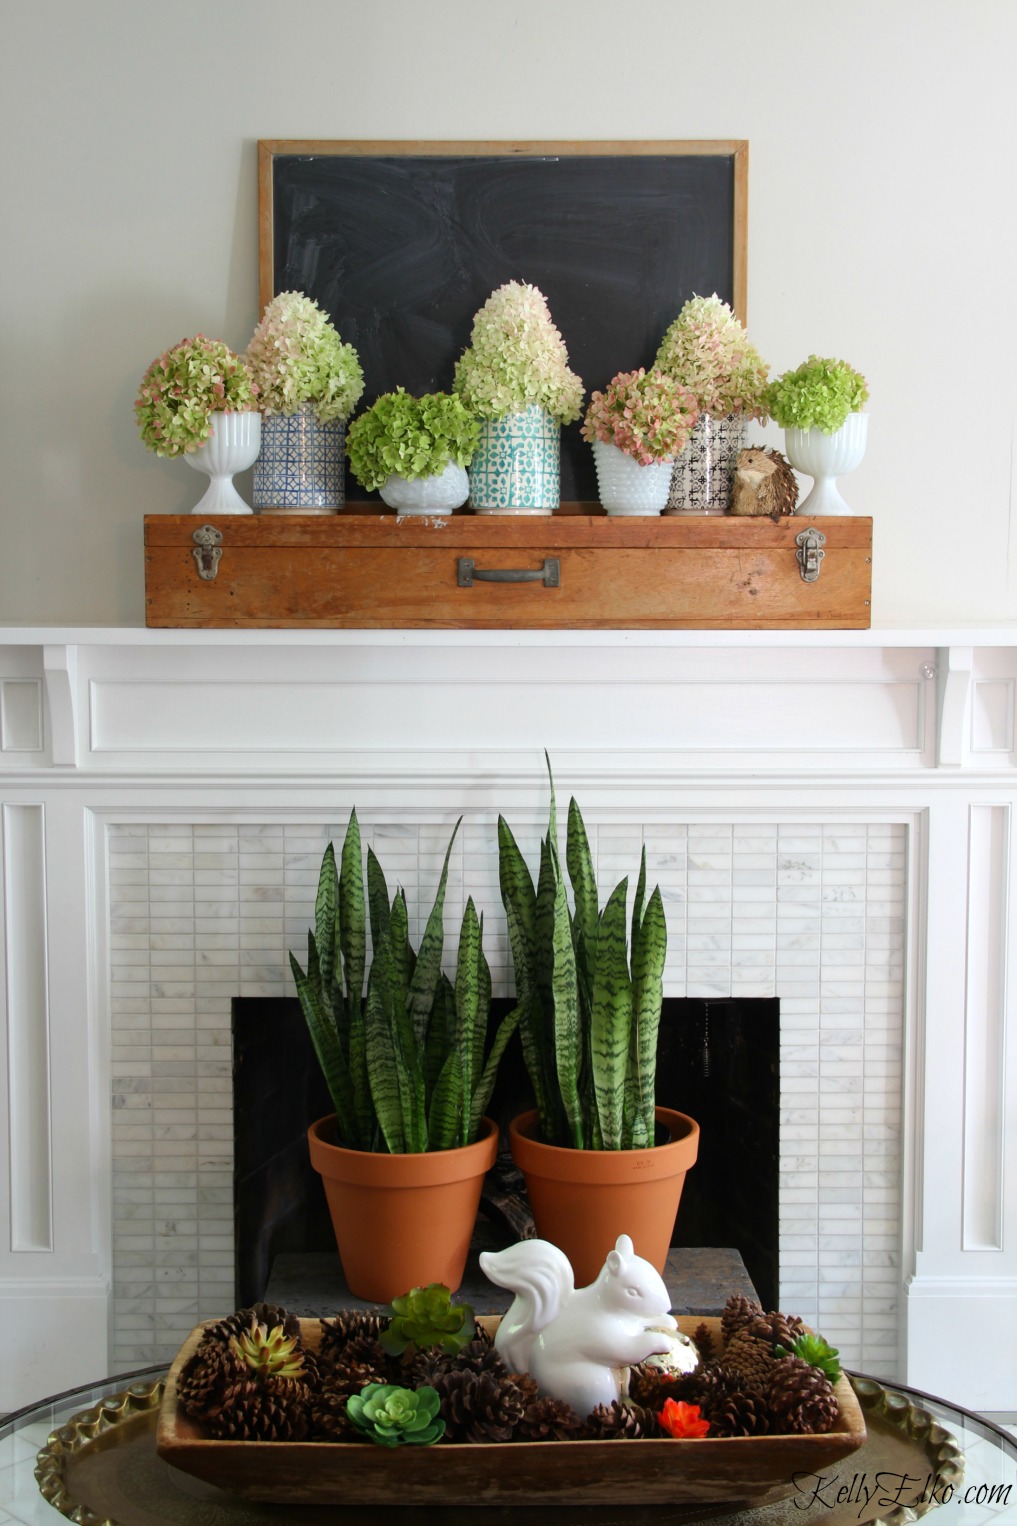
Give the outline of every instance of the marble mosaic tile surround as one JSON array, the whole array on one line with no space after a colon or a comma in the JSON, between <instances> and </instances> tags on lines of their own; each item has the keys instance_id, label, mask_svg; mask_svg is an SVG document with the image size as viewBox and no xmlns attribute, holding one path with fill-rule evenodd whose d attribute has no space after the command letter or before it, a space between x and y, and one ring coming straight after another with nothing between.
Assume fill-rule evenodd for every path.
<instances>
[{"instance_id":1,"label":"marble mosaic tile surround","mask_svg":"<svg viewBox=\"0 0 1017 1526\"><path fill-rule=\"evenodd\" d=\"M781 1305L819 1326L852 1366L885 1377L896 1372L901 1221L900 1167L905 857L905 828L894 824L609 824L587 822L602 892L636 869L645 830L650 883L660 882L668 913L667 995L781 998ZM113 825L109 830L111 1033L113 1128L113 1371L171 1357L195 1321L233 1308L230 1004L232 997L291 994L286 950L305 948L322 848L329 836L341 841L345 823L335 825ZM453 854L446 911L447 948L452 948L467 890L484 913L495 994L508 994L509 960L500 905L494 821L464 822ZM362 834L379 855L391 887L403 883L412 915L426 916L449 832L446 824L377 822L362 817ZM541 824L513 822L522 850L535 863Z\"/></svg>"}]
</instances>

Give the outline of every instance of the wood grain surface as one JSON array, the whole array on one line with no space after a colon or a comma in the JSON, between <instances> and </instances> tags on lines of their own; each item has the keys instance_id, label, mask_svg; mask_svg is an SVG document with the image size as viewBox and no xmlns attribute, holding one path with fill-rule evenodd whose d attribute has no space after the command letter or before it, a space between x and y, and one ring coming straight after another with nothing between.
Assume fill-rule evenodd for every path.
<instances>
[{"instance_id":1,"label":"wood grain surface","mask_svg":"<svg viewBox=\"0 0 1017 1526\"><path fill-rule=\"evenodd\" d=\"M195 515L145 517L146 621L149 626L211 628L306 628L663 629L867 628L870 622L872 520L859 517L779 520L728 517L620 519L579 515L526 518L455 515L445 519L356 514L332 516L237 516L211 521L223 536L216 578L199 578L191 535L201 526ZM561 584L477 582L471 588L458 585L459 559L465 556L480 570L540 570L546 558L558 558ZM827 537L818 581L805 583L796 560L795 535L813 525Z\"/></svg>"}]
</instances>

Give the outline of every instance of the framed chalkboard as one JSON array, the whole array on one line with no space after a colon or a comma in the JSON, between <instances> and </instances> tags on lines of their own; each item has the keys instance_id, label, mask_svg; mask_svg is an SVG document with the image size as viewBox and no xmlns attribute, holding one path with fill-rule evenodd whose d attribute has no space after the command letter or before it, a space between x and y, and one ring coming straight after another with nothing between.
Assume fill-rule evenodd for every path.
<instances>
[{"instance_id":1,"label":"framed chalkboard","mask_svg":"<svg viewBox=\"0 0 1017 1526\"><path fill-rule=\"evenodd\" d=\"M689 296L719 293L745 322L747 169L746 142L497 143L272 141L259 143L259 268L261 307L282 290L303 290L328 312L344 340L356 346L365 372L365 404L400 384L413 394L450 389L455 362L469 342L474 314L494 289L510 279L528 282L542 289L588 395L618 372L651 364L664 331ZM574 424L562 431L562 502L596 503L593 456ZM353 502L374 498L348 477L347 495Z\"/></svg>"}]
</instances>

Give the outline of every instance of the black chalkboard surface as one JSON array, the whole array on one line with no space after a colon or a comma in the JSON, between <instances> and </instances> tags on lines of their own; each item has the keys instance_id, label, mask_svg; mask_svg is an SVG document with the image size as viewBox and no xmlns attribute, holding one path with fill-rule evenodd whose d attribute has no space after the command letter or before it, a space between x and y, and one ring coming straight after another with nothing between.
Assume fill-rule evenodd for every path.
<instances>
[{"instance_id":1,"label":"black chalkboard surface","mask_svg":"<svg viewBox=\"0 0 1017 1526\"><path fill-rule=\"evenodd\" d=\"M744 318L744 242L747 145L740 143L526 145L301 143L267 142L260 144L261 305L282 290L303 290L328 312L344 340L356 346L365 372L364 404L400 384L413 394L450 389L455 362L469 341L474 314L494 288L512 279L540 287L588 394L603 387L617 372L651 364L664 331L689 296L717 292ZM562 502L597 500L592 455L574 423L562 432ZM353 502L373 498L348 476L347 495Z\"/></svg>"}]
</instances>

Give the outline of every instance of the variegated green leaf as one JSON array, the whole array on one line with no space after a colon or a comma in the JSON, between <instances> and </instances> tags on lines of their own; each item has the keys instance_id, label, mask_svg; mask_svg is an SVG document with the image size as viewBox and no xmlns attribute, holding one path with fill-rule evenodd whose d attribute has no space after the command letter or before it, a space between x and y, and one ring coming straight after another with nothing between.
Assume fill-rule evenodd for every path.
<instances>
[{"instance_id":1,"label":"variegated green leaf","mask_svg":"<svg viewBox=\"0 0 1017 1526\"><path fill-rule=\"evenodd\" d=\"M409 991L408 1003L417 1045L422 1046L441 970L444 937L443 916L449 866L452 850L462 817L456 823L446 851L438 887L421 942Z\"/></svg>"},{"instance_id":2,"label":"variegated green leaf","mask_svg":"<svg viewBox=\"0 0 1017 1526\"><path fill-rule=\"evenodd\" d=\"M423 1069L424 1075L425 1098L431 1099L447 1055L455 1046L455 1034L454 991L448 978L442 973L439 979L425 1037Z\"/></svg>"},{"instance_id":3,"label":"variegated green leaf","mask_svg":"<svg viewBox=\"0 0 1017 1526\"><path fill-rule=\"evenodd\" d=\"M460 932L455 985L455 1000L457 1020L457 1044L462 1082L462 1094L466 1103L472 1097L474 1086L474 1054L479 1002L478 962L481 955L481 941L480 924L472 898L468 898L464 912ZM469 1109L467 1105L462 1113L459 1144L466 1144L469 1125Z\"/></svg>"},{"instance_id":4,"label":"variegated green leaf","mask_svg":"<svg viewBox=\"0 0 1017 1526\"><path fill-rule=\"evenodd\" d=\"M462 1078L458 1051L454 1049L448 1053L434 1090L428 1114L429 1149L448 1149L456 1147L460 1141L461 1125L464 1109Z\"/></svg>"},{"instance_id":5,"label":"variegated green leaf","mask_svg":"<svg viewBox=\"0 0 1017 1526\"><path fill-rule=\"evenodd\" d=\"M320 965L321 989L327 1000L331 992L334 968L338 893L338 881L333 844L329 842L323 855L315 904L315 939Z\"/></svg>"},{"instance_id":6,"label":"variegated green leaf","mask_svg":"<svg viewBox=\"0 0 1017 1526\"><path fill-rule=\"evenodd\" d=\"M599 913L596 880L586 831L578 804L573 796L569 803L566 848L566 862L573 891L577 952L580 946L580 937L592 971L595 955Z\"/></svg>"},{"instance_id":7,"label":"variegated green leaf","mask_svg":"<svg viewBox=\"0 0 1017 1526\"><path fill-rule=\"evenodd\" d=\"M389 894L382 866L370 845L367 851L367 889L369 916L373 948L377 946L388 933L389 923Z\"/></svg>"},{"instance_id":8,"label":"variegated green leaf","mask_svg":"<svg viewBox=\"0 0 1017 1526\"><path fill-rule=\"evenodd\" d=\"M475 1141L478 1135L480 1122L488 1107L494 1086L498 1067L507 1045L520 1022L523 1008L518 1003L499 1023L492 1045L478 1083L474 1091L469 1110L470 1122L467 1143Z\"/></svg>"},{"instance_id":9,"label":"variegated green leaf","mask_svg":"<svg viewBox=\"0 0 1017 1526\"><path fill-rule=\"evenodd\" d=\"M383 1138L390 1153L405 1153L407 1149L404 1127L404 1100L405 1078L400 1076L391 1012L391 986L378 976L378 963L376 959L371 972L365 1007L366 1057L371 1095Z\"/></svg>"},{"instance_id":10,"label":"variegated green leaf","mask_svg":"<svg viewBox=\"0 0 1017 1526\"><path fill-rule=\"evenodd\" d=\"M583 1122L578 1083L583 1056L574 947L563 879L559 874L556 879L553 915L553 963L551 980L554 1017L554 1044L558 1084L573 1144L577 1148L585 1148Z\"/></svg>"},{"instance_id":11,"label":"variegated green leaf","mask_svg":"<svg viewBox=\"0 0 1017 1526\"><path fill-rule=\"evenodd\" d=\"M548 1142L558 1143L560 1135L559 1118L561 1111L556 1088L546 1060L547 1037L546 1032L550 1025L546 1022L544 1009L538 993L533 989L517 1002L521 1013L519 1029L525 1065L531 1084L539 1117L542 1137Z\"/></svg>"},{"instance_id":12,"label":"variegated green leaf","mask_svg":"<svg viewBox=\"0 0 1017 1526\"><path fill-rule=\"evenodd\" d=\"M535 964L536 920L536 895L531 875L510 829L503 817L498 817L499 879L515 973L516 993L521 998L536 982Z\"/></svg>"},{"instance_id":13,"label":"variegated green leaf","mask_svg":"<svg viewBox=\"0 0 1017 1526\"><path fill-rule=\"evenodd\" d=\"M642 849L639 873L633 903L631 929L631 948L635 949L640 926L643 920L644 910L646 879L646 851L644 843Z\"/></svg>"},{"instance_id":14,"label":"variegated green leaf","mask_svg":"<svg viewBox=\"0 0 1017 1526\"><path fill-rule=\"evenodd\" d=\"M483 1067L490 1011L492 988L491 971L483 949L484 919L481 913L479 920L479 938L476 976L478 993L477 1008L477 1017L474 1028L473 1064L472 1069L474 1090Z\"/></svg>"},{"instance_id":15,"label":"variegated green leaf","mask_svg":"<svg viewBox=\"0 0 1017 1526\"><path fill-rule=\"evenodd\" d=\"M626 878L617 886L606 904L599 928L595 966L591 1026L592 1061L596 1103L604 1149L621 1149L625 1082L632 1024L633 999L628 967L626 937L626 902L628 883Z\"/></svg>"},{"instance_id":16,"label":"variegated green leaf","mask_svg":"<svg viewBox=\"0 0 1017 1526\"><path fill-rule=\"evenodd\" d=\"M340 1138L346 1142L356 1145L359 1137L356 1121L352 1083L346 1062L333 1025L323 1011L318 993L318 970L314 968L313 942L309 934L309 974L305 974L292 952L289 956L297 994L307 1027L336 1111Z\"/></svg>"},{"instance_id":17,"label":"variegated green leaf","mask_svg":"<svg viewBox=\"0 0 1017 1526\"><path fill-rule=\"evenodd\" d=\"M409 946L408 933L409 916L404 891L400 888L393 899L390 915L388 938L375 945L375 959L379 948L387 943L391 959L391 969L400 1008L405 1011L408 1005L410 981L412 974L413 955Z\"/></svg>"},{"instance_id":18,"label":"variegated green leaf","mask_svg":"<svg viewBox=\"0 0 1017 1526\"><path fill-rule=\"evenodd\" d=\"M644 1130L652 1141L654 1122L656 1056L663 991L663 975L667 944L666 920L660 890L658 885L652 893L633 944L632 965L633 991L633 1019L636 1031L637 1069L637 1083L639 1095L639 1110Z\"/></svg>"},{"instance_id":19,"label":"variegated green leaf","mask_svg":"<svg viewBox=\"0 0 1017 1526\"><path fill-rule=\"evenodd\" d=\"M372 1150L378 1147L377 1140L378 1125L372 1097L368 1072L364 1002L358 1002L348 1021L348 1049L350 1074L354 1089L354 1099L361 1142L360 1148Z\"/></svg>"},{"instance_id":20,"label":"variegated green leaf","mask_svg":"<svg viewBox=\"0 0 1017 1526\"><path fill-rule=\"evenodd\" d=\"M351 813L341 855L338 898L342 954L348 1005L352 1012L352 1005L363 1000L366 953L366 921L360 831L355 809Z\"/></svg>"}]
</instances>

